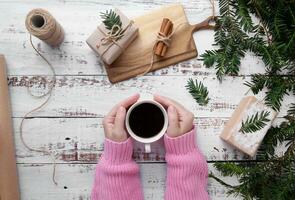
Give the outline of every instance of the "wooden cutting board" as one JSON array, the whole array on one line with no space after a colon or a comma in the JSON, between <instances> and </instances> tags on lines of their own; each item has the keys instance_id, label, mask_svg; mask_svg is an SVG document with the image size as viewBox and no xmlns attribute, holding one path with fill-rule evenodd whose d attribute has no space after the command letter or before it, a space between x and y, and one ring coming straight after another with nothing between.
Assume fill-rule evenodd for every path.
<instances>
[{"instance_id":1,"label":"wooden cutting board","mask_svg":"<svg viewBox=\"0 0 295 200\"><path fill-rule=\"evenodd\" d=\"M163 57L154 56L154 61L150 71L152 71L166 67L197 56L198 54L197 49L192 34L201 29L210 29L214 28L209 23L212 17L207 18L206 20L198 24L192 25L189 24L182 5L178 4L172 4L174 5L165 6L158 10L150 12L142 16L133 19L135 24L139 27L139 32L138 36L113 64L105 67L110 81L114 83L138 76L145 72L151 64L152 56L152 50L162 23L163 18L168 18L173 22L175 31L171 39L171 43L165 56Z\"/></svg>"}]
</instances>

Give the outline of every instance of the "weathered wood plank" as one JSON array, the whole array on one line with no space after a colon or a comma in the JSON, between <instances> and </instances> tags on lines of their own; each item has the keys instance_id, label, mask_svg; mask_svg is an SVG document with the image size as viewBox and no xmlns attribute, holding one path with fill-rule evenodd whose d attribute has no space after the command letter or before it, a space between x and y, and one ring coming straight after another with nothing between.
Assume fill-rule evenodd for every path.
<instances>
[{"instance_id":1,"label":"weathered wood plank","mask_svg":"<svg viewBox=\"0 0 295 200\"><path fill-rule=\"evenodd\" d=\"M19 164L18 168L20 176L20 186L22 198L24 200L41 200L39 199L48 200L56 199L69 200L89 200L92 185L94 177L95 164L58 164L56 177L58 182L58 186L54 185L51 180L52 164ZM145 198L145 200L159 200L163 199L164 193L166 168L164 164L140 164L141 176L141 180ZM227 197L225 188L215 181L209 178L208 187L208 192L212 200L235 199L240 199L233 197ZM226 180L234 184L236 183L235 178L227 178ZM217 173L212 164L209 164L209 170Z\"/></svg>"},{"instance_id":2,"label":"weathered wood plank","mask_svg":"<svg viewBox=\"0 0 295 200\"><path fill-rule=\"evenodd\" d=\"M149 98L155 92L172 97L181 102L195 113L196 117L195 123L198 128L197 142L209 161L224 160L238 160L247 158L240 153L220 140L218 136L229 117L248 88L242 84L249 79L248 75L264 72L264 66L260 59L248 53L242 63L240 77L226 77L222 84L217 81L214 74L214 69L206 69L198 59L192 59L136 79L113 85L109 83L104 69L100 60L84 42L99 22L99 11L108 9L115 5L131 17L173 2L173 0L159 0L146 2L135 0L115 0L111 2L100 0L96 1L82 0L72 1L62 0L48 1L38 0L16 1L0 1L0 52L5 54L8 62L9 85L11 92L18 166L22 196L23 200L75 199L84 200L88 199L93 179L95 164L103 149L103 132L101 124L101 119L117 101L128 96L133 93L138 92L145 98ZM29 144L38 148L49 148L59 153L57 171L58 187L54 186L51 181L52 160L44 155L27 151L21 143L18 129L21 117L28 111L42 102L32 98L27 94L28 75L41 74L50 74L44 62L29 45L28 34L24 25L25 16L31 8L42 7L47 9L61 22L66 32L66 39L59 49L52 49L37 39L33 39L38 48L53 64L59 76L56 89L52 99L44 109L33 115L41 118L29 119L25 125L24 130L25 137ZM149 155L143 153L143 149L139 144L135 145L135 159L141 163L141 173L145 195L145 199L155 200L163 199L165 176L164 153L161 143L153 146L153 152ZM188 78L193 77L203 81L209 90L211 101L207 107L199 107L187 92L184 87ZM191 23L197 23L211 14L211 7L208 0L186 0L182 2L185 7L188 18ZM194 35L199 54L213 47L213 31L202 31ZM209 186L208 190L212 199L238 199L233 197L226 197L225 189L213 180L209 180ZM286 109L294 100L294 96L285 97L280 117L284 116ZM236 183L235 179L229 177L228 182L232 184ZM211 163L208 168L215 172ZM279 147L278 154L282 151Z\"/></svg>"},{"instance_id":3,"label":"weathered wood plank","mask_svg":"<svg viewBox=\"0 0 295 200\"><path fill-rule=\"evenodd\" d=\"M249 88L242 83L250 80L249 77L226 77L222 84L213 76L193 76L203 82L209 91L210 102L206 107L200 106L194 101L190 94L186 91L185 87L188 79L180 76L167 76L161 77L153 76L149 76L137 78L112 85L105 76L58 76L56 88L50 101L46 107L32 116L55 117L103 117L117 102L130 95L137 92L141 94L143 98L151 98L153 93L157 93L168 96L180 102L194 113L196 117L230 117L237 105ZM29 81L29 77L25 76L9 76L9 83L12 100L13 117L21 117L27 112L41 103L40 99L31 98L28 93L27 88ZM279 116L285 116L288 106L295 100L294 96L285 96ZM33 88L35 92L42 92L46 81L42 80ZM257 97L262 98L261 94Z\"/></svg>"},{"instance_id":4,"label":"weathered wood plank","mask_svg":"<svg viewBox=\"0 0 295 200\"><path fill-rule=\"evenodd\" d=\"M30 146L38 149L45 148L58 153L58 158L56 162L61 163L96 163L103 150L104 134L102 126L102 119L92 118L36 118L32 119L28 119L25 123L24 130L24 139ZM237 160L250 159L238 150L222 141L219 137L227 118L197 118L195 121L195 125L197 129L196 142L208 161ZM19 137L19 129L20 119L14 119L14 123L16 147L17 163L48 163L52 162L51 157L42 154L29 151L25 148ZM164 162L165 153L162 140L152 145L152 152L149 154L144 153L144 146L138 143L134 143L134 158L139 162ZM277 153L281 154L284 148L278 148Z\"/></svg>"},{"instance_id":5,"label":"weathered wood plank","mask_svg":"<svg viewBox=\"0 0 295 200\"><path fill-rule=\"evenodd\" d=\"M50 119L46 118L27 119L24 128L24 137L27 143L31 146L39 149L42 148L50 149L59 153L59 157L57 162L62 162L79 163L83 162L90 163L96 163L103 150L104 132L101 124L102 118L54 118ZM216 160L234 160L246 158L242 154L230 146L221 141L218 136L221 132L223 125L227 119L223 118L217 118L211 119L205 118L196 120L197 134L197 143L209 161ZM17 163L45 163L52 162L51 158L38 153L28 151L21 142L18 129L20 123L20 119L14 119L14 124L17 155ZM134 156L137 161L146 162L163 162L165 154L162 140L152 145L152 153L148 154L144 153L144 147L138 143L135 143L134 150Z\"/></svg>"},{"instance_id":6,"label":"weathered wood plank","mask_svg":"<svg viewBox=\"0 0 295 200\"><path fill-rule=\"evenodd\" d=\"M110 8L114 5L123 10L126 15L132 17L167 4L176 2L171 0L146 2L136 1L121 1L117 0L110 3L103 1L35 1L31 0L24 3L21 1L0 1L0 30L1 34L0 43L0 51L6 55L9 67L8 74L13 75L49 74L43 59L39 58L30 46L28 34L24 24L26 14L32 9L36 7L42 7L47 9L58 19L65 29L66 35L64 43L57 49L52 49L42 42L34 38L34 42L38 48L52 63L55 66L57 74L63 75L67 74L92 75L97 75L106 74L101 62L88 46L85 41L100 22L99 12ZM193 59L153 73L153 75L184 75L199 74L203 75L214 74L214 69L206 69L202 64L201 60ZM211 14L212 10L209 0L198 0L194 1L183 1L182 4L184 5L189 21L193 24L201 21ZM260 59L254 58L251 54L247 54L246 58L243 60L240 74L245 75L264 72L264 66ZM213 38L214 32L206 30L194 34L195 41L200 55L207 49L213 48L214 39ZM215 2L216 6L219 4Z\"/></svg>"}]
</instances>

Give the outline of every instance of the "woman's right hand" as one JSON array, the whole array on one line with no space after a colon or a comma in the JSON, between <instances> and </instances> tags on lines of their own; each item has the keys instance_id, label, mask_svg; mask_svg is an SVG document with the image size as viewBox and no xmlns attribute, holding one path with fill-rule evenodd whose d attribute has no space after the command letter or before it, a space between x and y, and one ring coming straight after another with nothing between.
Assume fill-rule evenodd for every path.
<instances>
[{"instance_id":1,"label":"woman's right hand","mask_svg":"<svg viewBox=\"0 0 295 200\"><path fill-rule=\"evenodd\" d=\"M175 101L167 97L166 97L159 95L154 95L154 100L161 104L162 105L166 108L167 108L168 118L168 122L167 135L170 137L177 137L182 135L192 130L193 126L194 114L186 109L182 105Z\"/></svg>"},{"instance_id":2,"label":"woman's right hand","mask_svg":"<svg viewBox=\"0 0 295 200\"><path fill-rule=\"evenodd\" d=\"M124 142L128 137L127 131L125 129L125 122L126 110L140 98L139 94L135 94L124 100L120 102L112 108L112 109L105 117L103 121L103 125L106 138L116 142Z\"/></svg>"}]
</instances>

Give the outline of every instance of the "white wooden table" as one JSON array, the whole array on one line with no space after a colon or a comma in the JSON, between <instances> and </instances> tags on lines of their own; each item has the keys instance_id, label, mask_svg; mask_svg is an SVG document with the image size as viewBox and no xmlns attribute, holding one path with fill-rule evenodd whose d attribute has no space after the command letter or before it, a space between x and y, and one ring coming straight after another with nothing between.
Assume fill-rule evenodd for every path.
<instances>
[{"instance_id":1,"label":"white wooden table","mask_svg":"<svg viewBox=\"0 0 295 200\"><path fill-rule=\"evenodd\" d=\"M251 74L264 71L262 61L250 54L243 60L240 75L235 77L226 76L221 85L217 80L213 69L206 69L201 62L196 58L144 76L112 85L108 80L106 73L99 60L90 48L86 45L85 40L100 22L99 12L116 6L131 17L173 2L173 0L141 1L135 0L94 1L88 0L50 0L4 1L0 0L0 52L5 54L8 64L9 84L11 95L17 159L20 181L21 195L23 200L65 200L83 200L90 199L90 192L93 180L95 165L103 150L104 135L101 123L103 117L116 102L136 92L140 93L145 98L149 98L154 92L169 96L179 101L194 112L196 118L195 122L197 127L197 142L209 162L209 170L217 173L213 166L213 162L229 160L240 161L248 158L238 151L220 140L219 136L225 123L231 115L241 98L248 89L243 83L249 79ZM45 108L34 114L33 118L27 120L24 130L25 139L32 146L36 148L47 148L57 151L60 155L57 161L57 176L58 186L54 185L51 180L53 162L48 156L28 151L20 141L19 128L21 117L28 111L40 104L40 100L33 99L27 92L28 79L34 75L48 75L50 72L42 59L34 52L29 43L29 37L24 24L26 15L32 8L41 7L49 10L62 25L67 33L64 43L57 49L52 49L37 39L33 39L38 48L54 65L57 75L57 85L52 98ZM163 199L163 195L165 183L165 166L163 149L161 144L155 144L152 148L153 152L149 155L143 153L143 149L140 145L136 145L134 152L135 157L141 168L141 176L145 195L145 199L154 200ZM211 100L206 107L198 106L184 88L189 77L200 79L208 88ZM208 0L187 0L182 2L190 22L196 23L201 21L211 14L211 7ZM202 31L194 35L199 54L203 53L206 49L212 49L214 31ZM212 199L237 199L234 197L227 197L225 188L209 178L208 191ZM288 105L292 101L291 97L286 97L283 104ZM286 107L283 106L279 118L286 114ZM229 183L235 184L236 180L232 178L227 178Z\"/></svg>"}]
</instances>

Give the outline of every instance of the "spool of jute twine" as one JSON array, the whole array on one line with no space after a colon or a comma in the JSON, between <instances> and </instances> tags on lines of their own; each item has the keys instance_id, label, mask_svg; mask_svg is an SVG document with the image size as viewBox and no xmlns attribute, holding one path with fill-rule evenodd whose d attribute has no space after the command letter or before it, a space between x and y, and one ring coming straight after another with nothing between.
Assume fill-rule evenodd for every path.
<instances>
[{"instance_id":1,"label":"spool of jute twine","mask_svg":"<svg viewBox=\"0 0 295 200\"><path fill-rule=\"evenodd\" d=\"M46 10L39 8L35 9L34 9L29 12L26 18L25 24L27 29L31 35L33 35L48 44L54 47L59 46L64 39L64 31L62 27L50 13Z\"/></svg>"}]
</instances>

